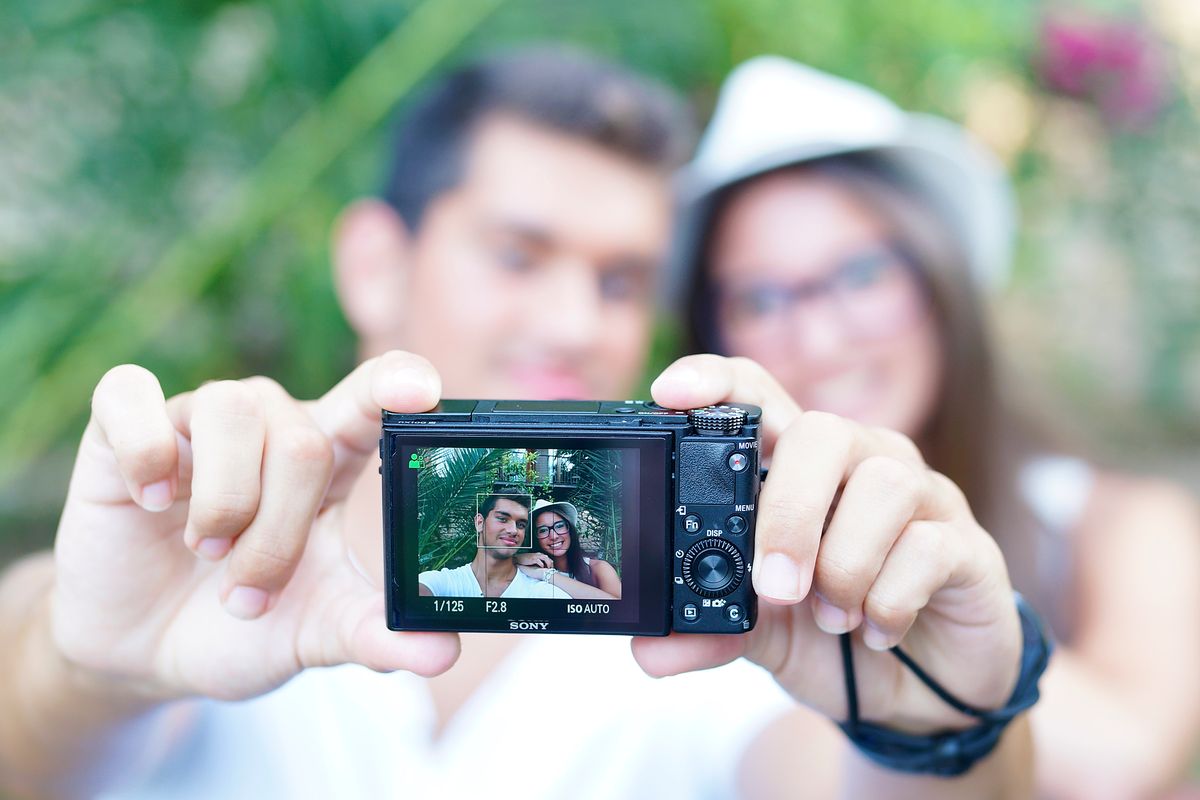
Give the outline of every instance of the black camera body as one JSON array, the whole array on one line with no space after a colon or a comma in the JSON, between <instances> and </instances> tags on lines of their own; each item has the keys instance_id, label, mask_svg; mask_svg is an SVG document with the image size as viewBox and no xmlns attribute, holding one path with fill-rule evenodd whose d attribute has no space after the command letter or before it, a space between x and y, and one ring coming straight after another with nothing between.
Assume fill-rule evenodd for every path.
<instances>
[{"instance_id":1,"label":"black camera body","mask_svg":"<svg viewBox=\"0 0 1200 800\"><path fill-rule=\"evenodd\" d=\"M741 633L754 627L758 607L751 580L756 500L760 484L760 408L738 403L677 412L649 402L443 400L433 411L416 414L384 413L381 444L387 616L390 629L665 635L673 631L696 633Z\"/></svg>"}]
</instances>

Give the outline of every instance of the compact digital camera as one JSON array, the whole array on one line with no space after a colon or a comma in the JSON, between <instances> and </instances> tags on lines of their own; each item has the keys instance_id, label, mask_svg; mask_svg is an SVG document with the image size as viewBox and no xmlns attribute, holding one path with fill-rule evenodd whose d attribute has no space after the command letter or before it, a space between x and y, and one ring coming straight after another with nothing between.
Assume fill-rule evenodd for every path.
<instances>
[{"instance_id":1,"label":"compact digital camera","mask_svg":"<svg viewBox=\"0 0 1200 800\"><path fill-rule=\"evenodd\" d=\"M443 400L433 411L416 414L383 413L381 447L388 626L395 630L483 631L665 635L670 632L741 633L754 627L758 605L751 583L756 500L760 484L760 408L735 403L677 412L649 402Z\"/></svg>"}]
</instances>

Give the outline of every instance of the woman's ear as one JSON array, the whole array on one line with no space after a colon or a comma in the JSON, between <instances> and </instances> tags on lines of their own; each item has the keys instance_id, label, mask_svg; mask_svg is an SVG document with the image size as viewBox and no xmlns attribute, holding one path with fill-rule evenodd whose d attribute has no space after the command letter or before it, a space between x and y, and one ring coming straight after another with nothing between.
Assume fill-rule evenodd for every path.
<instances>
[{"instance_id":1,"label":"woman's ear","mask_svg":"<svg viewBox=\"0 0 1200 800\"><path fill-rule=\"evenodd\" d=\"M378 200L364 199L355 202L342 212L334 228L332 255L335 286L344 315L363 343L383 341L389 346L397 346L396 338L402 322L410 264L410 236L402 219L389 205Z\"/></svg>"}]
</instances>

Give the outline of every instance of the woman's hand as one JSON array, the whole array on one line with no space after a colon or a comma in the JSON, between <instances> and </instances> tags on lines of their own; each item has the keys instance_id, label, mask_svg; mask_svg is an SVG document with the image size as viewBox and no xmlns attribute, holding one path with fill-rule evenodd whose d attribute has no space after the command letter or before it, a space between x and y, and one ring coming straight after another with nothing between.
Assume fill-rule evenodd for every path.
<instances>
[{"instance_id":1,"label":"woman's hand","mask_svg":"<svg viewBox=\"0 0 1200 800\"><path fill-rule=\"evenodd\" d=\"M518 569L527 576L538 581L542 581L549 568L538 566L529 566L518 563Z\"/></svg>"},{"instance_id":2,"label":"woman's hand","mask_svg":"<svg viewBox=\"0 0 1200 800\"><path fill-rule=\"evenodd\" d=\"M548 568L553 566L553 561L548 555L538 552L524 552L515 556L515 563L520 567L541 567Z\"/></svg>"},{"instance_id":3,"label":"woman's hand","mask_svg":"<svg viewBox=\"0 0 1200 800\"><path fill-rule=\"evenodd\" d=\"M893 431L867 427L827 413L802 411L762 367L748 360L707 355L683 358L664 371L651 388L655 400L668 408L686 409L724 402L746 402L763 407L763 455L771 469L758 498L753 582L761 601L756 629L743 636L684 635L634 640L634 654L647 673L663 675L715 666L743 655L767 668L796 699L839 721L848 715L837 633L852 631L861 718L916 733L976 723L940 701L885 649L902 642L912 658L949 691L979 708L1001 707L1008 699L1017 679L1022 643L1020 625L1004 560L994 540L975 520L963 494L948 478L928 468L912 441Z\"/></svg>"}]
</instances>

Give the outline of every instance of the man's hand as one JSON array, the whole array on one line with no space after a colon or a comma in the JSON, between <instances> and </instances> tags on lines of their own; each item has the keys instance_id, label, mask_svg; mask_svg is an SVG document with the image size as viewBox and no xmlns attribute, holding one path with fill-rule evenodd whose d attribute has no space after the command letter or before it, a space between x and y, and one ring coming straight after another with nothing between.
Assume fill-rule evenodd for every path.
<instances>
[{"instance_id":1,"label":"man's hand","mask_svg":"<svg viewBox=\"0 0 1200 800\"><path fill-rule=\"evenodd\" d=\"M116 367L98 384L57 535L52 606L54 641L64 657L81 668L158 698L198 694L231 700L265 693L307 667L356 662L378 670L408 669L428 676L446 670L458 656L458 640L452 633L392 633L385 625L383 592L352 559L345 540L345 500L356 478L377 452L381 409L418 413L436 405L441 383L433 368L420 357L395 351L363 364L318 401L299 402L266 377L212 383L167 401L154 375L136 366Z\"/></svg>"},{"instance_id":2,"label":"man's hand","mask_svg":"<svg viewBox=\"0 0 1200 800\"><path fill-rule=\"evenodd\" d=\"M668 408L686 409L724 402L747 402L763 407L764 458L771 458L769 475L758 497L753 582L761 602L756 629L743 636L673 635L664 639L636 639L634 656L649 674L664 675L719 665L743 655L767 668L796 699L839 721L848 716L837 633L852 631L861 718L915 732L972 725L975 721L942 703L885 649L901 642L916 662L951 692L979 708L1001 707L1015 686L1021 654L1021 629L1005 564L995 541L977 524L961 491L949 479L927 468L913 442L893 431L869 428L830 414L802 411L764 369L749 360L705 355L683 358L664 371L651 388L655 400Z\"/></svg>"}]
</instances>

